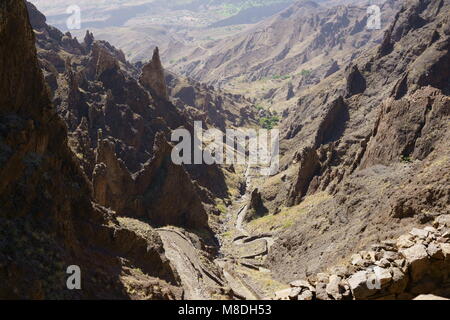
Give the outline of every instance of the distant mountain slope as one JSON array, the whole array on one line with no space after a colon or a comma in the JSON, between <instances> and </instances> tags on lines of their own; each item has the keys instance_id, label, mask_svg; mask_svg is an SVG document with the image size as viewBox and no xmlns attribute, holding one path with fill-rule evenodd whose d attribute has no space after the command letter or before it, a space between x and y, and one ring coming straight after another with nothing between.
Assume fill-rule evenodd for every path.
<instances>
[{"instance_id":1,"label":"distant mountain slope","mask_svg":"<svg viewBox=\"0 0 450 320\"><path fill-rule=\"evenodd\" d=\"M204 47L188 48L182 52L184 57L169 66L175 71L214 85L231 85L245 89L248 83L259 81L263 82L268 79L285 80L263 86L274 90L260 93L260 97L273 97L280 86L285 88L280 91L285 100L288 95L288 83L296 93L299 88L316 83L345 65L360 54L363 49L373 46L381 41L384 30L393 19L401 1L391 0L385 2L381 7L381 30L372 30L367 28L367 5L350 5L328 8L311 1L299 1L282 12L237 35L211 43ZM254 91L261 90L248 85Z\"/></svg>"},{"instance_id":2,"label":"distant mountain slope","mask_svg":"<svg viewBox=\"0 0 450 320\"><path fill-rule=\"evenodd\" d=\"M277 3L260 6L252 7L242 10L238 13L228 18L221 20L210 25L211 28L223 27L226 26L244 24L253 24L258 22L265 18L269 17L281 11L289 6L292 3L287 1L285 2Z\"/></svg>"},{"instance_id":3,"label":"distant mountain slope","mask_svg":"<svg viewBox=\"0 0 450 320\"><path fill-rule=\"evenodd\" d=\"M163 57L172 60L172 51L165 52L168 48L176 51L181 43L187 46L195 44L201 44L206 40L227 37L238 29L227 30L228 27L235 27L241 29L237 24L252 24L280 11L295 0L228 0L218 1L190 0L176 1L154 0L134 0L98 1L81 0L74 3L70 0L30 0L47 16L49 24L67 32L66 20L70 15L66 11L71 5L77 5L81 10L81 30L70 30L73 35L83 36L88 28L96 34L96 38L108 41L117 47L123 49L127 57L134 62L151 58L151 52L157 45L164 52ZM343 1L329 1L335 5Z\"/></svg>"}]
</instances>

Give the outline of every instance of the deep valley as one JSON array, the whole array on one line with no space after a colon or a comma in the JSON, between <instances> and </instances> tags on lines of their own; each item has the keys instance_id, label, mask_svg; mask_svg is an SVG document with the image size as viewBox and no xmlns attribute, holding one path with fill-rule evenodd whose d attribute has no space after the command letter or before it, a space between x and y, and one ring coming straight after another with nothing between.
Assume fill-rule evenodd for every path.
<instances>
[{"instance_id":1,"label":"deep valley","mask_svg":"<svg viewBox=\"0 0 450 320\"><path fill-rule=\"evenodd\" d=\"M401 300L450 298L450 0L310 1L267 0L151 1L79 2L84 16L81 30L66 30L66 2L1 0L0 15L0 299L247 300ZM81 290L68 290L68 266L81 269ZM370 28L369 5L380 8L380 28ZM194 142L180 152L180 141L173 137L189 137ZM173 160L176 153L188 161L180 164Z\"/></svg>"}]
</instances>

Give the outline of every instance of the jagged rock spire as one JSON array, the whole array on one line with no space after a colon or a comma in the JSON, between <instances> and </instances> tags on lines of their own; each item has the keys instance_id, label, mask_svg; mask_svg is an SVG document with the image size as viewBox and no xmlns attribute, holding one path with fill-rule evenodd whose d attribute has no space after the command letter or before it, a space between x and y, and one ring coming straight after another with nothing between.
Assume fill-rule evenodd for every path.
<instances>
[{"instance_id":1,"label":"jagged rock spire","mask_svg":"<svg viewBox=\"0 0 450 320\"><path fill-rule=\"evenodd\" d=\"M157 46L154 50L152 60L143 67L141 76L139 81L152 95L162 99L168 100L168 95L165 80L164 70L161 62L159 53L159 49Z\"/></svg>"},{"instance_id":2,"label":"jagged rock spire","mask_svg":"<svg viewBox=\"0 0 450 320\"><path fill-rule=\"evenodd\" d=\"M92 34L88 29L86 32L86 34L84 38L84 43L86 48L89 48L93 43L95 39L94 38L93 32Z\"/></svg>"}]
</instances>

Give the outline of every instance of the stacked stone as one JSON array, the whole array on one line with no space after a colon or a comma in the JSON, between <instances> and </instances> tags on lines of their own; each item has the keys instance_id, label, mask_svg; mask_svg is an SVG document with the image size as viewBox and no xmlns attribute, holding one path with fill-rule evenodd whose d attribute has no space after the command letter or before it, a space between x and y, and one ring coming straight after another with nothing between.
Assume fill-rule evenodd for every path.
<instances>
[{"instance_id":1,"label":"stacked stone","mask_svg":"<svg viewBox=\"0 0 450 320\"><path fill-rule=\"evenodd\" d=\"M298 280L290 283L291 288L275 292L275 299L296 300L325 300L398 299L412 299L418 295L432 293L446 296L450 296L450 215L442 215L436 219L432 226L428 226L422 229L414 228L407 234L401 236L396 240L387 240L371 246L370 250L362 251L352 256L348 264L331 268L328 273L319 273L306 280Z\"/></svg>"}]
</instances>

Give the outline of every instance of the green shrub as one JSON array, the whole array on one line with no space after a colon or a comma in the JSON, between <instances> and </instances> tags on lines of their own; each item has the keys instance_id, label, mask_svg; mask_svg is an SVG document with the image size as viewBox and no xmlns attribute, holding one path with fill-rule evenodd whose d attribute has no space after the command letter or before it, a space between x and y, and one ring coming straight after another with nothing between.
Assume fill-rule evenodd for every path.
<instances>
[{"instance_id":1,"label":"green shrub","mask_svg":"<svg viewBox=\"0 0 450 320\"><path fill-rule=\"evenodd\" d=\"M310 75L312 71L310 70L303 69L300 73L301 76L306 77Z\"/></svg>"},{"instance_id":2,"label":"green shrub","mask_svg":"<svg viewBox=\"0 0 450 320\"><path fill-rule=\"evenodd\" d=\"M263 110L265 109L263 105L259 104L258 103L255 107L258 111Z\"/></svg>"},{"instance_id":3,"label":"green shrub","mask_svg":"<svg viewBox=\"0 0 450 320\"><path fill-rule=\"evenodd\" d=\"M402 154L401 159L402 162L411 163L412 161L411 157L408 155L403 155Z\"/></svg>"},{"instance_id":4,"label":"green shrub","mask_svg":"<svg viewBox=\"0 0 450 320\"><path fill-rule=\"evenodd\" d=\"M278 123L279 121L279 117L277 116L271 116L269 117L264 117L259 120L259 123L262 128L269 130L273 129Z\"/></svg>"}]
</instances>

